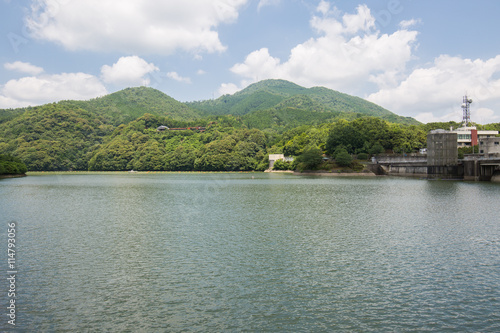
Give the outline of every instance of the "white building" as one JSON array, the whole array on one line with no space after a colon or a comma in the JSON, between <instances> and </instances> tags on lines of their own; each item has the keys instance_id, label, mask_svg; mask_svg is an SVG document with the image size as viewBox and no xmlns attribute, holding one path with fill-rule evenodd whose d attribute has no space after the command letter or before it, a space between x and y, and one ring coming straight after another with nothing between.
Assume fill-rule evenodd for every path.
<instances>
[{"instance_id":1,"label":"white building","mask_svg":"<svg viewBox=\"0 0 500 333\"><path fill-rule=\"evenodd\" d=\"M293 162L295 158L291 157L285 157L284 154L270 154L269 157L269 169L273 169L274 163L278 160L283 160L289 162Z\"/></svg>"},{"instance_id":2,"label":"white building","mask_svg":"<svg viewBox=\"0 0 500 333\"><path fill-rule=\"evenodd\" d=\"M452 132L457 133L457 144L458 148L462 147L473 146L478 145L480 140L492 137L494 137L500 133L497 131L487 131L479 130L475 127L462 127L455 130L451 129Z\"/></svg>"},{"instance_id":3,"label":"white building","mask_svg":"<svg viewBox=\"0 0 500 333\"><path fill-rule=\"evenodd\" d=\"M284 154L270 154L269 157L269 169L272 169L274 165L274 163L278 160L283 160L285 159Z\"/></svg>"}]
</instances>

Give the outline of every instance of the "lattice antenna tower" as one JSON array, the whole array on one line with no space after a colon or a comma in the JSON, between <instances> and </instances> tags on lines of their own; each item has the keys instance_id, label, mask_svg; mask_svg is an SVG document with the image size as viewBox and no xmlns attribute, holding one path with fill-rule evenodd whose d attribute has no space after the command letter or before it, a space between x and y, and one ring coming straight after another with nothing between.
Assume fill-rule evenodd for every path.
<instances>
[{"instance_id":1,"label":"lattice antenna tower","mask_svg":"<svg viewBox=\"0 0 500 333\"><path fill-rule=\"evenodd\" d=\"M470 123L470 104L472 103L472 99L468 98L466 94L463 98L463 103L461 107L462 107L463 113L463 123L464 127L468 127Z\"/></svg>"}]
</instances>

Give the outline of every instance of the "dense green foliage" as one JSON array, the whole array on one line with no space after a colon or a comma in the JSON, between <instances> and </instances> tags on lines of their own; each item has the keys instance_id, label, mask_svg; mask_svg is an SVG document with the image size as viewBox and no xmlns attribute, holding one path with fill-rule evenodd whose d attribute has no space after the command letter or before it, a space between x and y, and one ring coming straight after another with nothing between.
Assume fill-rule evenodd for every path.
<instances>
[{"instance_id":1,"label":"dense green foliage","mask_svg":"<svg viewBox=\"0 0 500 333\"><path fill-rule=\"evenodd\" d=\"M26 109L21 115L0 125L0 153L8 153L20 158L27 166L29 170L86 170L88 166L88 161L94 149L103 141L105 136L111 134L113 126L107 124L106 120L87 111L79 109L74 109L55 103Z\"/></svg>"},{"instance_id":2,"label":"dense green foliage","mask_svg":"<svg viewBox=\"0 0 500 333\"><path fill-rule=\"evenodd\" d=\"M403 124L420 124L415 119L399 116L375 104L359 98L321 87L316 87L308 89L284 80L265 80L254 84L232 95L225 95L215 100L187 103L190 106L200 111L205 115L220 115L229 114L242 116L249 113L267 110L275 112L294 109L306 112L306 123L302 122L301 124L315 124L323 122L327 119L335 118L340 114L351 114L347 118L354 119L355 117L372 116ZM261 129L274 123L268 119L264 122L256 122L255 116L247 121L247 125ZM280 126L284 125L279 122L273 124ZM294 120L299 116L295 115L292 119ZM331 115L326 115L322 113L331 113ZM290 126L297 126L295 122Z\"/></svg>"},{"instance_id":3,"label":"dense green foliage","mask_svg":"<svg viewBox=\"0 0 500 333\"><path fill-rule=\"evenodd\" d=\"M273 170L282 170L280 171L287 170L294 170L296 165L297 164L291 161L286 161L281 159L276 161L275 161L273 166Z\"/></svg>"},{"instance_id":4,"label":"dense green foliage","mask_svg":"<svg viewBox=\"0 0 500 333\"><path fill-rule=\"evenodd\" d=\"M381 119L372 117L360 118L350 122L349 121L341 120L335 123L330 132L326 143L325 150L331 155L339 146L345 148L349 154L362 153L376 154L388 150L395 152L412 152L426 145L426 139L427 131L424 130L424 125L416 126L406 126L399 124L390 123Z\"/></svg>"},{"instance_id":5,"label":"dense green foliage","mask_svg":"<svg viewBox=\"0 0 500 333\"><path fill-rule=\"evenodd\" d=\"M301 154L296 158L295 162L298 169L302 171L305 170L313 170L317 168L323 161L322 150L316 147L310 146L305 148Z\"/></svg>"},{"instance_id":6,"label":"dense green foliage","mask_svg":"<svg viewBox=\"0 0 500 333\"><path fill-rule=\"evenodd\" d=\"M18 158L14 157L10 155L0 155L0 175L8 175L23 174L27 172L27 168L25 164Z\"/></svg>"},{"instance_id":7,"label":"dense green foliage","mask_svg":"<svg viewBox=\"0 0 500 333\"><path fill-rule=\"evenodd\" d=\"M335 161L338 165L343 167L350 166L353 160L351 155L344 149L342 149L336 154Z\"/></svg>"},{"instance_id":8,"label":"dense green foliage","mask_svg":"<svg viewBox=\"0 0 500 333\"><path fill-rule=\"evenodd\" d=\"M156 127L161 121L159 117L151 115L146 115L125 126L121 126L114 132L111 140L96 150L88 165L90 170L147 170L188 171L193 170L216 171L265 170L268 165L266 150L267 137L264 133L256 129L240 129L230 126L226 126L224 122L211 124L204 132L189 130L157 132ZM148 128L146 124L155 122L154 128Z\"/></svg>"},{"instance_id":9,"label":"dense green foliage","mask_svg":"<svg viewBox=\"0 0 500 333\"><path fill-rule=\"evenodd\" d=\"M188 121L200 118L199 114L194 110L183 103L179 102L160 91L152 88L144 87L137 87L126 89L98 98L87 101L62 101L58 103L68 107L84 109L101 116L105 118L110 122L116 125L127 123L136 119L147 113L160 116L168 116L169 118Z\"/></svg>"},{"instance_id":10,"label":"dense green foliage","mask_svg":"<svg viewBox=\"0 0 500 333\"><path fill-rule=\"evenodd\" d=\"M238 93L211 101L183 104L154 89L142 87L126 89L110 95L88 101L68 101L18 109L0 110L0 154L15 156L31 171L84 170L126 170L225 171L264 170L269 166L268 154L280 153L297 158L292 162L276 161L275 169L309 169L322 168L331 162L323 162L323 154L337 159L340 153L365 157L386 152L413 152L425 146L428 131L439 128L460 127L456 122L407 125L408 119L403 119L369 102L324 88L304 88L289 82L278 80L266 80L250 86ZM176 130L156 131L160 124L172 128L202 127L206 130ZM500 124L488 124L477 128L499 130ZM14 171L11 164L3 168ZM377 116L362 116L363 113ZM393 119L398 124L385 119Z\"/></svg>"}]
</instances>

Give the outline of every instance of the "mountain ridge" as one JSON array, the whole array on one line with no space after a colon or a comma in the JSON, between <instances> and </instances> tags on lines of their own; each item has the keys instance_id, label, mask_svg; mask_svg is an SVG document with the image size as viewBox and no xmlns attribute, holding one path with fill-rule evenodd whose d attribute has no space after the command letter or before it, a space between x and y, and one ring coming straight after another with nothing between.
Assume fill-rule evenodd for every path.
<instances>
[{"instance_id":1,"label":"mountain ridge","mask_svg":"<svg viewBox=\"0 0 500 333\"><path fill-rule=\"evenodd\" d=\"M138 118L147 113L158 116L163 116L182 121L192 121L208 117L227 115L246 118L265 113L274 114L279 113L283 115L288 110L294 114L293 125L297 125L298 119L306 120L306 125L341 117L351 119L363 116L374 116L391 122L412 125L420 124L416 119L400 116L380 106L359 97L353 96L323 87L306 88L285 80L270 79L257 82L231 95L227 94L216 99L193 102L181 102L156 89L148 87L131 87L100 97L85 101L73 100L63 100L56 103L47 103L60 105L70 108L86 110L98 116L102 116L114 125L125 124ZM32 107L0 110L0 123L13 119Z\"/></svg>"},{"instance_id":2,"label":"mountain ridge","mask_svg":"<svg viewBox=\"0 0 500 333\"><path fill-rule=\"evenodd\" d=\"M412 118L400 116L378 105L358 97L339 92L328 88L319 86L310 88L306 88L289 81L274 79L270 79L254 83L243 89L231 95L227 94L220 97L214 100L209 100L194 102L188 102L187 105L198 110L203 116L214 115L227 115L244 116L250 113L278 107L289 99L298 96L306 96L315 102L315 110L308 109L304 106L297 107L305 111L330 112L337 115L342 114L359 114L359 116L375 116L393 122L411 125L416 125L421 123Z\"/></svg>"}]
</instances>

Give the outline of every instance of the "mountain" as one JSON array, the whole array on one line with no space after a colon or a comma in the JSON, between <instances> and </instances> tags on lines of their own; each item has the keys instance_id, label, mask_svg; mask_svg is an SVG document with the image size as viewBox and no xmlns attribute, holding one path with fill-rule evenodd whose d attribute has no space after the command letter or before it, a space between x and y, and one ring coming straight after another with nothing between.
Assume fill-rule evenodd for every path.
<instances>
[{"instance_id":1,"label":"mountain","mask_svg":"<svg viewBox=\"0 0 500 333\"><path fill-rule=\"evenodd\" d=\"M26 164L29 170L86 170L88 161L96 147L103 143L106 137L113 133L114 127L103 117L82 109L55 103L34 107L29 107L19 111L19 115L0 124L0 154L10 154L19 158Z\"/></svg>"},{"instance_id":2,"label":"mountain","mask_svg":"<svg viewBox=\"0 0 500 333\"><path fill-rule=\"evenodd\" d=\"M147 113L159 116L166 116L173 119L188 121L200 118L199 112L180 102L160 91L149 87L135 87L125 89L105 96L86 101L62 101L57 104L60 104L80 108L107 118L116 125L127 123L140 117Z\"/></svg>"},{"instance_id":3,"label":"mountain","mask_svg":"<svg viewBox=\"0 0 500 333\"><path fill-rule=\"evenodd\" d=\"M87 170L88 162L97 148L109 139L115 130L140 118L143 121L135 125L154 130L160 125L167 125L171 127L183 127L204 125L197 111L155 89L143 87L125 89L112 94L86 101L67 100L38 106L15 109L0 110L0 154L11 154L19 158L28 166L29 170ZM152 123L147 122L152 116L156 120Z\"/></svg>"},{"instance_id":4,"label":"mountain","mask_svg":"<svg viewBox=\"0 0 500 333\"><path fill-rule=\"evenodd\" d=\"M167 162L158 157L176 150L179 145L185 145L186 151L178 151L179 158L189 156L193 168L201 170L250 170L257 164L261 164L272 142L260 142L255 145L243 137L263 137L277 141L284 132L303 125L316 125L322 129L315 146L323 145L331 124L325 124L341 119L353 120L368 116L373 116L399 123L395 125L419 123L412 119L401 117L365 100L320 87L307 88L282 80L266 80L252 85L233 95L226 95L214 100L190 103L182 103L153 88L142 87L125 89L112 94L86 101L67 100L34 107L0 110L0 153L17 157L31 170L87 170L91 165L94 169L107 170L128 168L131 160L134 168L159 170L167 167ZM161 125L176 128L182 128L202 126L207 128L205 132L177 131L157 132L156 128ZM200 158L207 152L213 152L214 156L195 167L193 157ZM223 158L226 151L232 151L235 158L215 167ZM295 153L300 152L304 141L301 135L300 145L294 145ZM224 141L225 137L235 131L240 133ZM384 148L391 149L395 144L391 142ZM170 160L168 168L175 168ZM266 136L259 130L266 130ZM220 144L210 143L221 140Z\"/></svg>"},{"instance_id":5,"label":"mountain","mask_svg":"<svg viewBox=\"0 0 500 333\"><path fill-rule=\"evenodd\" d=\"M262 110L267 110L271 113L283 113L287 109L293 113L302 111L308 114L307 118L314 122L331 118L336 118L343 115L348 119L363 116L375 116L392 122L406 124L420 124L413 118L399 116L375 104L360 98L322 87L304 88L294 83L283 80L265 80L253 84L242 90L232 95L225 95L214 100L186 103L190 107L198 110L203 115L225 115L229 114L243 116L253 112L263 115ZM331 117L321 113L332 113Z\"/></svg>"}]
</instances>

